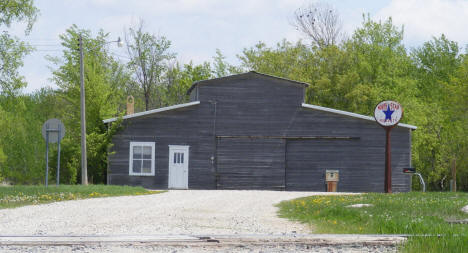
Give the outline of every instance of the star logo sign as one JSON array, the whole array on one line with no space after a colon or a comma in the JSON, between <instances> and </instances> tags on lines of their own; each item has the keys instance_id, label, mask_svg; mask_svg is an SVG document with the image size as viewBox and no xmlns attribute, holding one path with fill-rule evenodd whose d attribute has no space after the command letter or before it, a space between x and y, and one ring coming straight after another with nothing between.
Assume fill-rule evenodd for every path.
<instances>
[{"instance_id":1,"label":"star logo sign","mask_svg":"<svg viewBox=\"0 0 468 253\"><path fill-rule=\"evenodd\" d=\"M388 103L387 108L387 110L386 111L382 111L385 115L385 122L390 121L390 123L392 119L391 116L393 114L394 110L393 111L390 109L390 105Z\"/></svg>"}]
</instances>

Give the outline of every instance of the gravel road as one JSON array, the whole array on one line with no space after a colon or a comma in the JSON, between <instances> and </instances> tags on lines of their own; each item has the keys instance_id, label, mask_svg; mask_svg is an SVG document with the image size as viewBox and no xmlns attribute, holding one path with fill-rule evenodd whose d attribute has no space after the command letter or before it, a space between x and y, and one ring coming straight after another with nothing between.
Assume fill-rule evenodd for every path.
<instances>
[{"instance_id":1,"label":"gravel road","mask_svg":"<svg viewBox=\"0 0 468 253\"><path fill-rule=\"evenodd\" d=\"M96 238L102 235L110 240L115 236L136 236L141 237L147 235L175 235L179 236L190 235L223 235L227 238L246 235L251 237L269 235L278 236L282 239L287 236L312 233L313 229L308 226L277 217L275 204L284 200L327 193L301 192L260 191L219 191L183 190L150 195L101 198L59 202L47 204L0 210L0 239L8 241L8 236L21 240L22 236L47 236L49 241L57 236L89 236L86 238ZM89 253L100 252L234 252L350 252L395 252L398 248L393 244L380 245L361 243L341 244L342 239L337 236L332 244L314 243L281 243L280 240L268 243L228 244L222 243L196 244L189 246L185 244L173 245L164 245L157 243L97 243L47 244L39 239L39 243L0 243L0 252L35 252L39 253L52 252L85 252Z\"/></svg>"},{"instance_id":2,"label":"gravel road","mask_svg":"<svg viewBox=\"0 0 468 253\"><path fill-rule=\"evenodd\" d=\"M301 224L291 222L277 217L275 204L281 201L316 194L312 192L249 191L232 191L176 190L161 194L151 195L102 198L60 202L55 203L0 210L0 235L119 235L174 234L253 234L290 233L294 231L298 233L310 233L311 229Z\"/></svg>"}]
</instances>

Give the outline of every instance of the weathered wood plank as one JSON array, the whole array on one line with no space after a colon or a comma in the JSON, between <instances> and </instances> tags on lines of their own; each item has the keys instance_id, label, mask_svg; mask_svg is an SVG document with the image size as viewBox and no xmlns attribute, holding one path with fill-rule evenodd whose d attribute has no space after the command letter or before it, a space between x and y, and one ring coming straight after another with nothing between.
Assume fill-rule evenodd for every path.
<instances>
[{"instance_id":1,"label":"weathered wood plank","mask_svg":"<svg viewBox=\"0 0 468 253\"><path fill-rule=\"evenodd\" d=\"M284 144L284 140L278 139L236 139L231 138L227 139L218 139L217 150L217 164L218 188L223 189L274 189L284 186Z\"/></svg>"}]
</instances>

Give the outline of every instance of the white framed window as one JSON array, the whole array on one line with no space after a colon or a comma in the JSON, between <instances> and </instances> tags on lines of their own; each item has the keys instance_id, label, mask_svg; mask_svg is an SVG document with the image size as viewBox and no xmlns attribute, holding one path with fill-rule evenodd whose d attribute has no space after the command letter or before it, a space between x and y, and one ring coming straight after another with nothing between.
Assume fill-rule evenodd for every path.
<instances>
[{"instance_id":1,"label":"white framed window","mask_svg":"<svg viewBox=\"0 0 468 253\"><path fill-rule=\"evenodd\" d=\"M130 142L129 167L129 175L140 176L155 176L155 142Z\"/></svg>"}]
</instances>

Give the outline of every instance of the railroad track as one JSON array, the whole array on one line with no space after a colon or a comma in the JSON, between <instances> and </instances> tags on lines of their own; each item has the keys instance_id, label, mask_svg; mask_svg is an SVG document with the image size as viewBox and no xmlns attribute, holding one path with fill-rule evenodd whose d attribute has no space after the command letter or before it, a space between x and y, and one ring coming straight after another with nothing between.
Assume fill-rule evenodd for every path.
<instances>
[{"instance_id":1,"label":"railroad track","mask_svg":"<svg viewBox=\"0 0 468 253\"><path fill-rule=\"evenodd\" d=\"M121 245L150 246L154 245L161 246L182 246L194 247L201 246L205 247L214 246L219 247L219 246L272 245L297 245L320 246L344 246L355 245L371 246L378 245L387 246L397 245L406 241L406 235L375 235L353 234L247 234L239 235L234 235L73 235L69 236L53 235L38 235L26 236L10 235L0 236L0 246L56 246L79 245L101 245L106 244Z\"/></svg>"}]
</instances>

